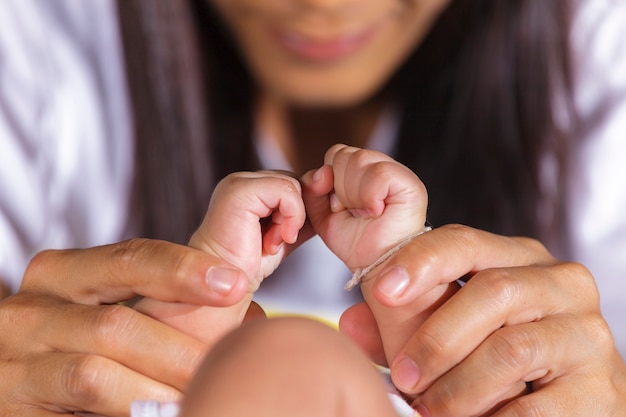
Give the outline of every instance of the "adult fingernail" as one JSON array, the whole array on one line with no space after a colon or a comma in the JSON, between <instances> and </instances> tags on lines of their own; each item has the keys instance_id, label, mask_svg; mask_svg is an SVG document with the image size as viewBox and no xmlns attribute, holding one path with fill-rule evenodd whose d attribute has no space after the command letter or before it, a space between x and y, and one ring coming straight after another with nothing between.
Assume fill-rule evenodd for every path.
<instances>
[{"instance_id":1,"label":"adult fingernail","mask_svg":"<svg viewBox=\"0 0 626 417\"><path fill-rule=\"evenodd\" d=\"M216 267L212 267L207 271L206 278L206 283L211 290L219 294L228 295L233 289L237 283L240 277L240 272L234 269Z\"/></svg>"},{"instance_id":2,"label":"adult fingernail","mask_svg":"<svg viewBox=\"0 0 626 417\"><path fill-rule=\"evenodd\" d=\"M410 282L410 278L407 272L404 268L395 267L383 274L379 279L376 285L378 290L386 297L391 300L394 300L400 297L408 286Z\"/></svg>"},{"instance_id":3,"label":"adult fingernail","mask_svg":"<svg viewBox=\"0 0 626 417\"><path fill-rule=\"evenodd\" d=\"M397 388L404 392L412 392L417 385L421 376L420 370L412 359L406 356L405 356L392 366L391 375L392 379Z\"/></svg>"}]
</instances>

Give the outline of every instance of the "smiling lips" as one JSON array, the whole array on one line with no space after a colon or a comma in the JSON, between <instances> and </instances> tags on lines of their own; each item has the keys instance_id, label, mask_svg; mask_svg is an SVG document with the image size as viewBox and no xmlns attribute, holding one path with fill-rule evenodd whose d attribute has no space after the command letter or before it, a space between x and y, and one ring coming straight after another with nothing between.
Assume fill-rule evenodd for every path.
<instances>
[{"instance_id":1,"label":"smiling lips","mask_svg":"<svg viewBox=\"0 0 626 417\"><path fill-rule=\"evenodd\" d=\"M347 57L359 49L371 40L377 31L375 27L360 32L327 39L312 38L291 32L276 31L272 32L273 37L281 47L303 60L319 62L328 62L338 60Z\"/></svg>"}]
</instances>

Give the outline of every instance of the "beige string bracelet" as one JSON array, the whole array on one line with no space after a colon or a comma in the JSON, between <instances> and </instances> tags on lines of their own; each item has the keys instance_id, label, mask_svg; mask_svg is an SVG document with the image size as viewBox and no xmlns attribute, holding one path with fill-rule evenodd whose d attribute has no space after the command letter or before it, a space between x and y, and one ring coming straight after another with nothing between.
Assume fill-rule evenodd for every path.
<instances>
[{"instance_id":1,"label":"beige string bracelet","mask_svg":"<svg viewBox=\"0 0 626 417\"><path fill-rule=\"evenodd\" d=\"M364 282L364 279L370 272L383 263L417 237L433 229L427 222L427 225L421 230L403 239L377 259L375 262L368 266L363 268L356 268L351 278L344 287L344 289L349 291Z\"/></svg>"}]
</instances>

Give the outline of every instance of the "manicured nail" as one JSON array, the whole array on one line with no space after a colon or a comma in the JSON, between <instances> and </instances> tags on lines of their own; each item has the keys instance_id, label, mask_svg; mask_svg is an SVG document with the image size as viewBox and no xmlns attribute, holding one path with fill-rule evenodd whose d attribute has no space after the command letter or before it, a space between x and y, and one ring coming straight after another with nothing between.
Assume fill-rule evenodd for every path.
<instances>
[{"instance_id":1,"label":"manicured nail","mask_svg":"<svg viewBox=\"0 0 626 417\"><path fill-rule=\"evenodd\" d=\"M228 295L233 289L237 283L240 277L239 271L233 269L218 267L212 267L207 271L206 278L206 283L211 290L219 294Z\"/></svg>"},{"instance_id":2,"label":"manicured nail","mask_svg":"<svg viewBox=\"0 0 626 417\"><path fill-rule=\"evenodd\" d=\"M167 402L161 403L157 401L133 401L131 404L131 408L130 413L131 417L178 417L180 410L179 404L174 402Z\"/></svg>"},{"instance_id":3,"label":"manicured nail","mask_svg":"<svg viewBox=\"0 0 626 417\"><path fill-rule=\"evenodd\" d=\"M417 385L421 376L420 371L415 362L409 357L405 356L392 366L391 376L394 383L402 392L412 392Z\"/></svg>"},{"instance_id":4,"label":"manicured nail","mask_svg":"<svg viewBox=\"0 0 626 417\"><path fill-rule=\"evenodd\" d=\"M410 283L410 278L405 268L395 267L383 274L378 280L376 285L378 290L386 297L391 300L395 300L401 296Z\"/></svg>"}]
</instances>

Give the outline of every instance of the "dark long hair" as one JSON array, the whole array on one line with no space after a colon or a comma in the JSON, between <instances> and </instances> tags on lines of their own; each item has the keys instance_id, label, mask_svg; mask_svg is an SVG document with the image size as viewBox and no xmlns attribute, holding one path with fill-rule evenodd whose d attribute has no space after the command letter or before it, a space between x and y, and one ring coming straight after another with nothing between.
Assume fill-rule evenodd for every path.
<instances>
[{"instance_id":1,"label":"dark long hair","mask_svg":"<svg viewBox=\"0 0 626 417\"><path fill-rule=\"evenodd\" d=\"M559 232L564 220L560 194L546 199L552 216L547 220L536 212L540 202L547 203L540 179L541 159L550 154L558 170L557 185L567 170L568 137L560 131L554 119L555 92L566 98L570 89L569 46L569 2L565 0L453 0L426 37L384 88L393 93L402 115L395 156L420 176L429 190L429 219L435 226L447 223L462 223L504 234L520 234L537 237ZM200 222L215 181L231 171L258 169L252 140L255 85L221 21L204 0L118 0L129 81L133 102L137 147L137 207L141 209L144 235L184 242Z\"/></svg>"}]
</instances>

